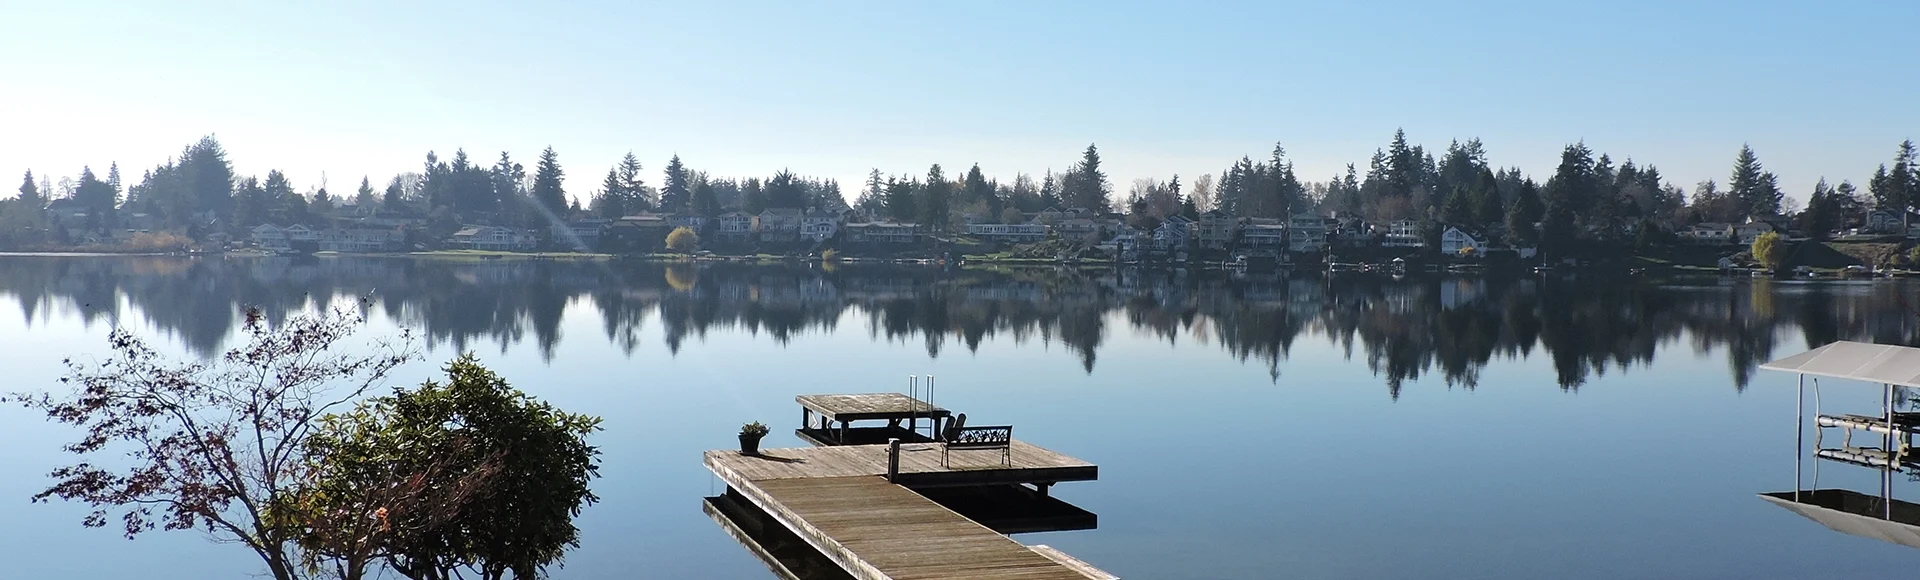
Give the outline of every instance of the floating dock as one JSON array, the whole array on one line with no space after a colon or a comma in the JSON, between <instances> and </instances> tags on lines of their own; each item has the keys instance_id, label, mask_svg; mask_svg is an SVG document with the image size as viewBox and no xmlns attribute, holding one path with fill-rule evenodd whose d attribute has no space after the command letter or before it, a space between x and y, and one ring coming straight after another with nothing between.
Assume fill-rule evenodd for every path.
<instances>
[{"instance_id":1,"label":"floating dock","mask_svg":"<svg viewBox=\"0 0 1920 580\"><path fill-rule=\"evenodd\" d=\"M818 577L793 570L823 567L791 553L795 538L817 552L816 561L830 562L837 570L825 577L850 577L864 580L949 579L1109 580L1118 578L1050 547L1023 545L1006 536L1007 526L992 527L949 508L956 493L974 503L996 505L1000 516L1014 515L1022 501L1066 505L1045 495L1054 483L1095 480L1099 472L1094 464L1013 439L1005 456L998 450L953 449L944 463L942 442L901 443L896 457L890 445L848 445L764 450L754 456L727 449L706 451L702 463L729 487L725 495L707 499L707 513L784 578ZM808 427L827 431L832 423L812 424L817 415L834 417L831 422L889 417L866 417L808 405L802 397ZM919 417L944 416L930 406L914 408ZM1092 527L1092 514L1067 506L1085 517L1084 528ZM761 546L759 538L775 538L773 547ZM870 396L842 401L877 401Z\"/></svg>"}]
</instances>

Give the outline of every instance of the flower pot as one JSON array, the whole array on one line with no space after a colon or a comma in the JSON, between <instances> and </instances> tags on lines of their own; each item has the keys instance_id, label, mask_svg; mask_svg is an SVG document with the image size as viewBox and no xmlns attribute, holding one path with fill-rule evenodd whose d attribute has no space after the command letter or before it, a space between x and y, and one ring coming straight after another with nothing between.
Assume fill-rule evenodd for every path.
<instances>
[{"instance_id":1,"label":"flower pot","mask_svg":"<svg viewBox=\"0 0 1920 580\"><path fill-rule=\"evenodd\" d=\"M758 435L740 434L739 437L741 453L744 455L757 455L760 441L764 435Z\"/></svg>"}]
</instances>

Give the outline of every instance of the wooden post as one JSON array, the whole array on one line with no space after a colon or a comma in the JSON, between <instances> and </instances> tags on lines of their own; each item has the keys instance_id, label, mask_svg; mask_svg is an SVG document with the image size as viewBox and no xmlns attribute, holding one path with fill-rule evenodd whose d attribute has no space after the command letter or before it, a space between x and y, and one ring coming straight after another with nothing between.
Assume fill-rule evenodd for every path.
<instances>
[{"instance_id":1,"label":"wooden post","mask_svg":"<svg viewBox=\"0 0 1920 580\"><path fill-rule=\"evenodd\" d=\"M896 438L889 438L889 443L887 471L887 480L890 482L896 482L898 477L899 469L900 439Z\"/></svg>"}]
</instances>

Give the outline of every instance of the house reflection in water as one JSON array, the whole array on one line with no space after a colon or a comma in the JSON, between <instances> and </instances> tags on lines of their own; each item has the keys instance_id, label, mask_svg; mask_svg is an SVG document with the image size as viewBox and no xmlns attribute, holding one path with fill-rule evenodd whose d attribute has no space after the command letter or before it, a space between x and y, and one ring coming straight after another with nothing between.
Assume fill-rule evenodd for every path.
<instances>
[{"instance_id":1,"label":"house reflection in water","mask_svg":"<svg viewBox=\"0 0 1920 580\"><path fill-rule=\"evenodd\" d=\"M1760 494L1761 498L1836 531L1920 549L1920 504L1894 499L1892 492L1895 476L1910 471L1920 472L1920 463L1913 454L1913 437L1920 428L1920 413L1896 411L1896 388L1920 386L1920 348L1840 341L1804 353L1760 365L1762 369L1799 373L1801 394L1797 421L1795 490ZM1805 426L1804 401L1810 375L1816 400L1813 454L1817 461L1835 462L1879 471L1879 491L1872 494L1846 489L1820 489L1816 464L1812 486L1802 486ZM1881 391L1882 407L1878 415L1830 414L1818 409L1819 381L1821 377L1839 379L1858 389L1858 383L1877 384ZM1829 433L1841 435L1839 445L1829 445L1824 441ZM1856 444L1856 435L1867 444Z\"/></svg>"}]
</instances>

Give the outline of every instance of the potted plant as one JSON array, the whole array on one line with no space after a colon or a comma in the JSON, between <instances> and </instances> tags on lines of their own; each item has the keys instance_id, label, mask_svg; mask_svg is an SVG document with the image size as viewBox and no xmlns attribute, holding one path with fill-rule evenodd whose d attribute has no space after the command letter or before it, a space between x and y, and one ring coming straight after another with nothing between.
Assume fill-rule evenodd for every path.
<instances>
[{"instance_id":1,"label":"potted plant","mask_svg":"<svg viewBox=\"0 0 1920 580\"><path fill-rule=\"evenodd\" d=\"M757 455L760 441L770 430L759 421L743 424L739 434L742 455Z\"/></svg>"}]
</instances>

